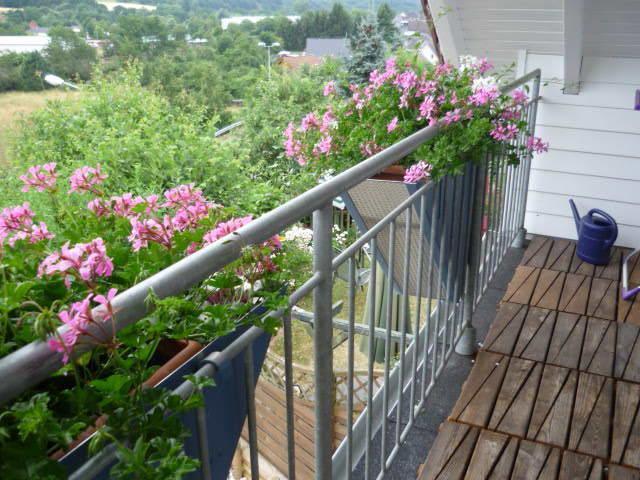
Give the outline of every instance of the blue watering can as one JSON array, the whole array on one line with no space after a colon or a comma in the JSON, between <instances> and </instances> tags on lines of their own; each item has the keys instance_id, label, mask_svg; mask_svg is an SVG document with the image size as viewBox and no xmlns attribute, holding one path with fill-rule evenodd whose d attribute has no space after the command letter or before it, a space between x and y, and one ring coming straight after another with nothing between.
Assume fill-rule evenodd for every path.
<instances>
[{"instance_id":1,"label":"blue watering can","mask_svg":"<svg viewBox=\"0 0 640 480\"><path fill-rule=\"evenodd\" d=\"M610 261L611 249L618 235L618 229L616 221L607 213L599 209L592 209L581 219L574 202L571 198L569 202L572 209L576 225L578 235L577 256L584 261L596 265L606 265Z\"/></svg>"}]
</instances>

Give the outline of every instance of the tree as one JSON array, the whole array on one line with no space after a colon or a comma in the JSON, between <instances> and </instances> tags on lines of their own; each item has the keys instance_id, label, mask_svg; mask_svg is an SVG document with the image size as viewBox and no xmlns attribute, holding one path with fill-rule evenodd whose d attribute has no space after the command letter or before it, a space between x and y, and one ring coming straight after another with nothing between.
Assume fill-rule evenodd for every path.
<instances>
[{"instance_id":1,"label":"tree","mask_svg":"<svg viewBox=\"0 0 640 480\"><path fill-rule=\"evenodd\" d=\"M91 47L79 36L69 29L60 27L57 27L50 30L51 41L45 51L45 57L50 70L57 75L67 79L76 79L87 80L90 78L92 69L96 59L96 55L95 50Z\"/></svg>"},{"instance_id":2,"label":"tree","mask_svg":"<svg viewBox=\"0 0 640 480\"><path fill-rule=\"evenodd\" d=\"M343 37L351 33L353 27L352 20L350 15L341 3L335 3L328 15L328 36L333 37Z\"/></svg>"},{"instance_id":3,"label":"tree","mask_svg":"<svg viewBox=\"0 0 640 480\"><path fill-rule=\"evenodd\" d=\"M394 23L395 13L391 7L386 3L382 3L378 9L377 13L378 27L386 43L393 48L398 47L400 43L399 32Z\"/></svg>"},{"instance_id":4,"label":"tree","mask_svg":"<svg viewBox=\"0 0 640 480\"><path fill-rule=\"evenodd\" d=\"M356 29L355 33L351 38L351 57L348 62L348 68L350 79L357 83L363 83L368 80L370 72L377 68L381 67L384 61L385 49L385 42L379 30L376 18L371 15L367 15L361 22Z\"/></svg>"}]
</instances>

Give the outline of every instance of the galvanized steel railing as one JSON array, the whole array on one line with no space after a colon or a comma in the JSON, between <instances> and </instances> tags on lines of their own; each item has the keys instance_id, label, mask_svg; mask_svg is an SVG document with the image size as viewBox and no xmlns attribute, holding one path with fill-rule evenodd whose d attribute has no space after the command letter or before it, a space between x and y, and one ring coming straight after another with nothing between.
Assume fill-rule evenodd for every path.
<instances>
[{"instance_id":1,"label":"galvanized steel railing","mask_svg":"<svg viewBox=\"0 0 640 480\"><path fill-rule=\"evenodd\" d=\"M531 155L523 155L518 166L507 166L502 155L492 155L477 165L469 165L464 174L421 186L336 257L332 248L333 200L409 154L438 134L442 125L438 124L421 130L246 225L229 236L180 261L117 296L113 302L117 330L146 316L148 307L145 300L151 288L160 298L181 294L239 257L244 246L263 242L311 214L313 218L313 276L289 297L290 307L312 292L314 297L313 320L315 387L315 476L321 479L350 478L355 469L366 478L383 478L454 349L462 353L473 353L475 340L472 313L510 245L524 242L524 222ZM355 420L353 416L353 381L356 333L368 336L369 353L382 335L372 313L366 326L356 326L356 257L366 244L371 257L370 289L374 289L378 275L386 274L386 295L401 294L398 330L393 330L387 320L384 342L384 384L375 394L368 388L367 407ZM348 264L347 325L341 324L347 335L347 436L334 452L332 442L332 391L333 281L337 268ZM34 343L0 360L0 403L6 402L47 377L61 366L60 357L41 343ZM269 313L283 318L288 446L288 478L295 479L295 461L291 313L286 310ZM263 331L253 326L222 352L215 352L206 358L196 375L213 377L222 364L242 354L248 367L252 364L250 345ZM530 132L522 132L514 142L521 146L534 131L541 73L537 69L503 88L503 92L531 83L531 100L522 110L529 123ZM247 367L248 424L252 478L259 478L253 370ZM90 478L116 459L116 448L109 446L82 466L71 478ZM198 429L203 478L211 479L205 427ZM411 301L408 291L410 266L417 261L416 292ZM186 397L193 389L193 385L186 380L175 392ZM375 361L368 356L368 381L372 384ZM412 247L415 224L420 241L416 252ZM383 235L388 248L386 252L377 247ZM376 303L375 290L367 297L371 307ZM400 265L394 257L399 251L404 254ZM198 423L204 422L205 412L198 412ZM100 339L104 331L90 332ZM381 273L379 263L388 266ZM392 314L387 305L387 319Z\"/></svg>"}]
</instances>

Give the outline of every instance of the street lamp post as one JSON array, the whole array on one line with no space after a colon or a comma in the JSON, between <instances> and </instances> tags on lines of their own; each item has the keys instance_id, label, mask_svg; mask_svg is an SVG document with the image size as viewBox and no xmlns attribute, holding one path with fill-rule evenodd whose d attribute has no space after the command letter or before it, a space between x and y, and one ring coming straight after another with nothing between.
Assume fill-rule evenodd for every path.
<instances>
[{"instance_id":1,"label":"street lamp post","mask_svg":"<svg viewBox=\"0 0 640 480\"><path fill-rule=\"evenodd\" d=\"M281 47L279 42L275 42L269 45L262 41L258 43L258 46L262 47L267 49L267 58L268 76L269 82L271 79L271 48L277 47Z\"/></svg>"},{"instance_id":2,"label":"street lamp post","mask_svg":"<svg viewBox=\"0 0 640 480\"><path fill-rule=\"evenodd\" d=\"M50 85L55 87L59 87L64 86L71 89L75 90L79 90L78 86L59 77L55 75L51 74L45 74L43 77L44 81Z\"/></svg>"}]
</instances>

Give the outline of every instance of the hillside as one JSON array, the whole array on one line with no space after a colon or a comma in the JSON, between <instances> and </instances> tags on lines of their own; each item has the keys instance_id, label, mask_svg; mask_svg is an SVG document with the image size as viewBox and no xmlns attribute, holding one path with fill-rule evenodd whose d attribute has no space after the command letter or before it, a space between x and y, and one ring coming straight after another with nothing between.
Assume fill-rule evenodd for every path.
<instances>
[{"instance_id":1,"label":"hillside","mask_svg":"<svg viewBox=\"0 0 640 480\"><path fill-rule=\"evenodd\" d=\"M218 12L223 15L242 14L268 14L279 13L288 14L301 13L308 10L329 9L336 0L134 0L138 4L145 4L157 6L161 10L186 13L196 11ZM0 6L4 7L55 6L58 0L0 0ZM395 0L388 2L396 11L421 11L419 0ZM349 9L367 9L371 0L340 0L342 4ZM84 0L78 3L93 3L93 0ZM382 1L374 2L376 8Z\"/></svg>"}]
</instances>

